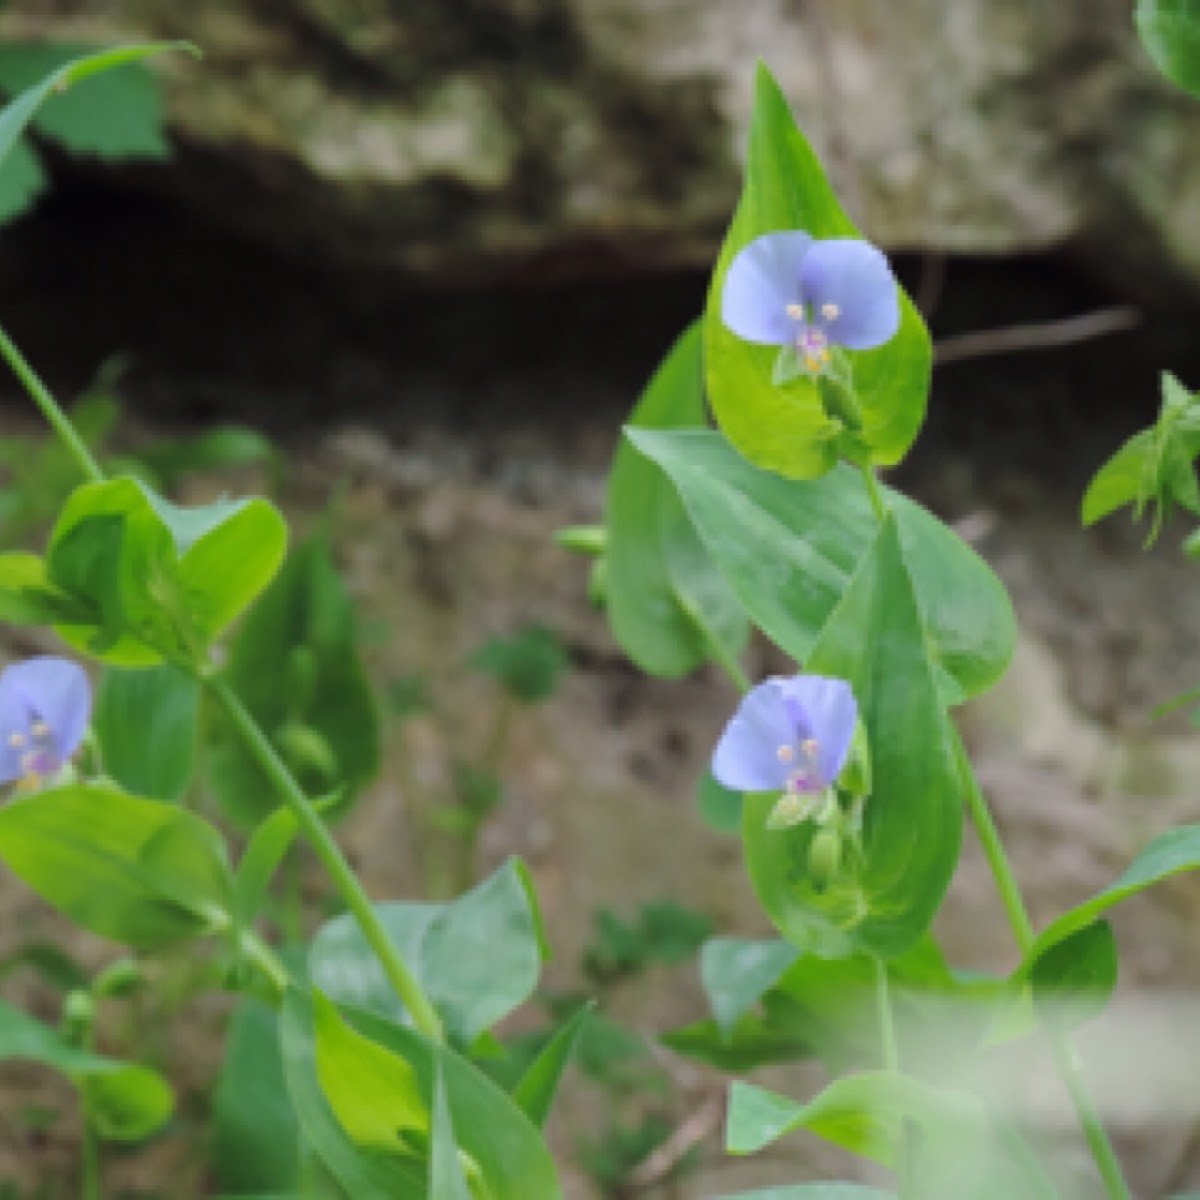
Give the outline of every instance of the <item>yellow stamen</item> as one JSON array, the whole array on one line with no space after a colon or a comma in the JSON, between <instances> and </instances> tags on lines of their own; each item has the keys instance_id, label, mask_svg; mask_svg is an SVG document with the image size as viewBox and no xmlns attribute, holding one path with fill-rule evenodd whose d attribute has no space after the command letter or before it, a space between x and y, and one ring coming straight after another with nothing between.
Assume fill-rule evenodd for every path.
<instances>
[{"instance_id":1,"label":"yellow stamen","mask_svg":"<svg viewBox=\"0 0 1200 1200\"><path fill-rule=\"evenodd\" d=\"M820 360L811 354L805 355L805 364L808 370L815 371L820 367Z\"/></svg>"},{"instance_id":2,"label":"yellow stamen","mask_svg":"<svg viewBox=\"0 0 1200 1200\"><path fill-rule=\"evenodd\" d=\"M790 318L797 320L803 319L805 315L804 309L802 305L797 303L789 303L785 309L786 315Z\"/></svg>"},{"instance_id":3,"label":"yellow stamen","mask_svg":"<svg viewBox=\"0 0 1200 1200\"><path fill-rule=\"evenodd\" d=\"M50 731L49 727L45 722L38 720L31 725L31 730L35 737L39 738L43 738L49 735Z\"/></svg>"},{"instance_id":4,"label":"yellow stamen","mask_svg":"<svg viewBox=\"0 0 1200 1200\"><path fill-rule=\"evenodd\" d=\"M795 756L795 752L793 747L786 744L781 744L777 750L777 757L782 762L789 762L793 760Z\"/></svg>"},{"instance_id":5,"label":"yellow stamen","mask_svg":"<svg viewBox=\"0 0 1200 1200\"><path fill-rule=\"evenodd\" d=\"M18 748L25 744L25 738L20 732L14 732L9 735L8 741L11 747Z\"/></svg>"},{"instance_id":6,"label":"yellow stamen","mask_svg":"<svg viewBox=\"0 0 1200 1200\"><path fill-rule=\"evenodd\" d=\"M821 315L827 320L831 321L840 316L840 309L837 304L830 302L826 302L821 307Z\"/></svg>"}]
</instances>

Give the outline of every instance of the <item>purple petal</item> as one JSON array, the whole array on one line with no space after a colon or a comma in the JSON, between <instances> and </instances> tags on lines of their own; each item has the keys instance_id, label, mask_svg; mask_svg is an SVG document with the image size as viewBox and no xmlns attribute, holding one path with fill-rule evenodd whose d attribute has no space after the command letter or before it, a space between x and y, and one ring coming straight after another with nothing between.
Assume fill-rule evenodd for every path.
<instances>
[{"instance_id":1,"label":"purple petal","mask_svg":"<svg viewBox=\"0 0 1200 1200\"><path fill-rule=\"evenodd\" d=\"M830 342L852 350L861 350L880 346L896 334L900 320L898 286L886 258L876 247L862 240L841 238L815 242L800 267L804 302L810 306L814 321L821 324ZM836 307L837 315L829 318L822 310L828 305Z\"/></svg>"},{"instance_id":2,"label":"purple petal","mask_svg":"<svg viewBox=\"0 0 1200 1200\"><path fill-rule=\"evenodd\" d=\"M10 667L4 672L3 680L12 679L12 684L30 712L40 718L50 728L61 762L69 759L81 743L88 724L91 704L90 687L86 673L75 662L54 656L43 656L26 660Z\"/></svg>"},{"instance_id":3,"label":"purple petal","mask_svg":"<svg viewBox=\"0 0 1200 1200\"><path fill-rule=\"evenodd\" d=\"M27 707L24 700L12 681L10 669L0 674L0 784L8 783L21 777L23 771L21 759L24 747L14 746L10 740L12 734L27 736L29 720Z\"/></svg>"},{"instance_id":4,"label":"purple petal","mask_svg":"<svg viewBox=\"0 0 1200 1200\"><path fill-rule=\"evenodd\" d=\"M858 714L857 705L850 685L843 680L817 675L801 675L783 682L787 703L799 705L807 719L808 733L817 743L817 768L821 787L834 782L845 763L856 726Z\"/></svg>"},{"instance_id":5,"label":"purple petal","mask_svg":"<svg viewBox=\"0 0 1200 1200\"><path fill-rule=\"evenodd\" d=\"M740 791L770 791L785 788L790 766L779 759L778 750L781 745L793 746L796 741L796 731L788 711L781 679L771 678L756 686L744 697L717 744L712 763L712 774L725 787Z\"/></svg>"},{"instance_id":6,"label":"purple petal","mask_svg":"<svg viewBox=\"0 0 1200 1200\"><path fill-rule=\"evenodd\" d=\"M780 345L793 341L797 327L796 321L787 315L787 305L801 303L801 265L814 242L806 232L795 230L766 234L752 241L735 256L725 276L722 298L722 321L734 334L750 342Z\"/></svg>"}]
</instances>

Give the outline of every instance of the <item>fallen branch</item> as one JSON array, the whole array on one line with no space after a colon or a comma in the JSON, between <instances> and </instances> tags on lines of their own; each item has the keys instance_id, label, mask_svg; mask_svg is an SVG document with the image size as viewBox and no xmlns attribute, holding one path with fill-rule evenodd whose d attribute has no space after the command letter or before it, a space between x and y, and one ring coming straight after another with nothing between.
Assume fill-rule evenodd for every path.
<instances>
[{"instance_id":1,"label":"fallen branch","mask_svg":"<svg viewBox=\"0 0 1200 1200\"><path fill-rule=\"evenodd\" d=\"M934 364L938 365L991 355L1062 347L1133 328L1141 323L1141 311L1127 306L1119 306L1060 320L1022 324L952 336L938 341L934 346Z\"/></svg>"}]
</instances>

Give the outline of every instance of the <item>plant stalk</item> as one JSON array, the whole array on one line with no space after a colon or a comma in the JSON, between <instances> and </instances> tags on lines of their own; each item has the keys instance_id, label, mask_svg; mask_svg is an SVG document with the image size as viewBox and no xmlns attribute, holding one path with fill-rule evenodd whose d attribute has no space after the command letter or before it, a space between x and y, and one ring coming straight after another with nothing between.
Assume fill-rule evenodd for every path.
<instances>
[{"instance_id":1,"label":"plant stalk","mask_svg":"<svg viewBox=\"0 0 1200 1200\"><path fill-rule=\"evenodd\" d=\"M859 468L864 480L874 513L878 522L883 523L887 511L877 477L873 468L868 463L862 463Z\"/></svg>"},{"instance_id":2,"label":"plant stalk","mask_svg":"<svg viewBox=\"0 0 1200 1200\"><path fill-rule=\"evenodd\" d=\"M1023 958L1027 958L1035 942L1035 933L1014 874L989 809L976 780L960 736L955 728L953 732L954 751L967 798L967 806L997 886L998 891ZM1075 1053L1064 1034L1047 1025L1045 1031L1058 1071L1068 1092L1110 1200L1133 1200L1114 1150L1086 1088ZM868 463L859 466L877 519L882 523L886 512L876 475Z\"/></svg>"},{"instance_id":3,"label":"plant stalk","mask_svg":"<svg viewBox=\"0 0 1200 1200\"><path fill-rule=\"evenodd\" d=\"M89 482L102 482L106 476L64 412L4 330L0 327L0 352L56 434L74 457L81 471Z\"/></svg>"},{"instance_id":4,"label":"plant stalk","mask_svg":"<svg viewBox=\"0 0 1200 1200\"><path fill-rule=\"evenodd\" d=\"M875 971L875 991L881 1042L885 1068L892 1075L900 1075L900 1064L898 1042L890 994L886 963L876 956L873 960ZM899 1200L917 1200L912 1185L912 1166L909 1134L906 1121L902 1126L897 1168L897 1175Z\"/></svg>"},{"instance_id":5,"label":"plant stalk","mask_svg":"<svg viewBox=\"0 0 1200 1200\"><path fill-rule=\"evenodd\" d=\"M84 1105L82 1141L82 1167L81 1194L82 1200L102 1200L100 1153L99 1141L86 1101Z\"/></svg>"},{"instance_id":6,"label":"plant stalk","mask_svg":"<svg viewBox=\"0 0 1200 1200\"><path fill-rule=\"evenodd\" d=\"M361 884L316 810L274 748L224 679L210 674L204 677L205 684L224 710L248 749L293 813L348 909L352 913L393 988L412 1018L417 1029L434 1041L444 1041L444 1032L438 1015L388 937Z\"/></svg>"},{"instance_id":7,"label":"plant stalk","mask_svg":"<svg viewBox=\"0 0 1200 1200\"><path fill-rule=\"evenodd\" d=\"M1027 959L1035 946L1036 935L989 808L972 770L960 735L954 730L954 748L967 798L967 805L1023 959ZM1059 1074L1067 1090L1110 1200L1133 1200L1112 1145L1084 1082L1077 1057L1066 1033L1045 1022L1043 1028Z\"/></svg>"}]
</instances>

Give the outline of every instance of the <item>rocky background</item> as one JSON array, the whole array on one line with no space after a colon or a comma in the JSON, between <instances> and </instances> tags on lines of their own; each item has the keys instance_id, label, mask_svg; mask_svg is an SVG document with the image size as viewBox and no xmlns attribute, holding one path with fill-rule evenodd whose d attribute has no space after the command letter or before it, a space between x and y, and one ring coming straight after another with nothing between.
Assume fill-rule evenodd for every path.
<instances>
[{"instance_id":1,"label":"rocky background","mask_svg":"<svg viewBox=\"0 0 1200 1200\"><path fill-rule=\"evenodd\" d=\"M281 439L293 467L281 499L302 528L344 481L339 551L366 619L393 632L371 654L379 684L416 669L448 676L480 638L537 618L564 636L573 665L561 695L516 730L504 808L482 847L489 863L518 852L532 863L552 924L557 984L568 982L595 908L671 898L709 913L723 933L762 931L734 846L700 827L691 790L733 699L716 676L668 685L638 678L585 601L584 567L549 544L559 524L597 519L619 423L666 344L702 305L707 273L736 198L755 59L768 61L863 230L890 250L943 346L926 435L896 481L960 526L1012 588L1025 633L1009 678L964 714L965 727L1038 921L1108 883L1155 830L1195 818L1199 741L1181 718L1151 724L1150 708L1200 680L1192 601L1195 572L1177 553L1178 530L1147 557L1122 517L1086 535L1077 528L1078 496L1093 469L1155 411L1158 369L1200 384L1195 328L1200 263L1200 108L1159 80L1132 36L1129 0L1072 5L1003 0L213 0L184 5L164 0L11 0L0 12L0 37L100 42L188 37L206 56L159 60L174 153L171 163L110 166L45 151L55 188L31 216L0 232L0 319L64 396L78 390L110 354L125 353L136 440L225 418L256 422ZM1195 1096L1161 1082L1196 1073L1170 998L1200 983L1196 882L1183 879L1116 911L1125 967L1118 1018L1085 1046L1143 1197L1200 1185ZM416 877L403 778L444 770L447 733L429 725L391 748L386 772L344 831L373 895L406 895ZM970 849L940 930L958 961L996 970L1015 955L978 855ZM640 1194L690 1199L847 1169L805 1142L746 1164L724 1161L710 1133L700 1174ZM70 1134L35 1145L11 1115L44 1085L6 1072L0 1102L0 1172L33 1184L70 1163ZM203 1170L186 1137L113 1167L113 1180L172 1197L201 1193ZM651 1031L699 1014L699 988L686 970L623 1000L626 1016ZM184 1118L197 1124L221 1013L185 1014L171 1055L194 1095ZM951 344L956 335L1099 313L1091 339L1032 350L1030 335ZM61 931L23 889L0 879L0 944ZM460 683L452 738L485 737L486 713ZM675 1064L685 1087L679 1122L707 1111L714 1083ZM1055 1090L1030 1070L1027 1095L1070 1138ZM584 1097L557 1133L565 1159L597 1113ZM15 387L2 382L4 432L28 427ZM786 1072L772 1082L798 1095L817 1086L818 1075ZM197 493L257 485L258 479L203 480ZM573 1196L595 1194L576 1168Z\"/></svg>"}]
</instances>

